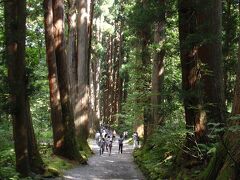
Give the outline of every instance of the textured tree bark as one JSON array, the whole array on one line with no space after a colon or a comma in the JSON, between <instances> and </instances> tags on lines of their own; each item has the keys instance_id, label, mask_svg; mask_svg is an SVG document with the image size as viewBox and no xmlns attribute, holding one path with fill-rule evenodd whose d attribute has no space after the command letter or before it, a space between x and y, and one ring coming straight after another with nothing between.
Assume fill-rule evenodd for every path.
<instances>
[{"instance_id":1,"label":"textured tree bark","mask_svg":"<svg viewBox=\"0 0 240 180\"><path fill-rule=\"evenodd\" d=\"M198 52L199 48L198 43L200 42L194 41L191 42L190 36L196 36L198 32L196 31L197 26L196 1L179 1L179 23L180 45L180 51L182 70L182 78L183 82L182 84L185 95L184 96L184 103L185 113L186 125L189 130L193 130L194 134L194 138L188 133L187 142L188 145L193 145L195 140L198 142L207 143L207 130L206 125L207 121L206 117L206 113L203 107L203 94L202 96L203 91L201 87L201 62L199 61Z\"/></svg>"},{"instance_id":2,"label":"textured tree bark","mask_svg":"<svg viewBox=\"0 0 240 180\"><path fill-rule=\"evenodd\" d=\"M30 172L30 165L28 153L28 129L26 102L27 102L26 89L26 82L25 55L25 45L26 29L25 25L26 21L26 0L20 1L10 0L12 1L5 1L4 4L5 27L6 43L6 56L8 68L8 76L10 91L11 114L13 121L13 125L14 143L16 159L16 169L22 177L28 176Z\"/></svg>"},{"instance_id":3,"label":"textured tree bark","mask_svg":"<svg viewBox=\"0 0 240 180\"><path fill-rule=\"evenodd\" d=\"M223 146L222 151L219 147L218 150L219 154L216 154L215 157L217 157L217 155L221 157L218 161L213 158L211 161L212 162L216 161L216 163L209 164L207 171L206 176L203 177L206 179L214 179L238 179L240 176L240 169L239 171L240 165L239 146L239 142L240 136L239 131L234 131L228 130L224 135L222 146ZM238 63L236 80L233 100L232 111L232 116L238 116L237 120L236 117L232 120L228 122L228 127L235 126L239 126L240 104L240 37L238 37ZM239 6L239 12L240 10L240 4Z\"/></svg>"},{"instance_id":4,"label":"textured tree bark","mask_svg":"<svg viewBox=\"0 0 240 180\"><path fill-rule=\"evenodd\" d=\"M94 87L95 85L94 89L95 101L95 106L96 116L99 122L96 122L96 126L99 126L99 123L102 116L101 115L100 98L100 77L101 71L100 62L98 57L97 56L94 62L95 66L94 65L95 69L95 75L96 77L94 79ZM96 38L98 42L101 42L102 40L101 36L102 38L101 26L99 26L100 23L95 26L97 26L96 29L97 27L96 34ZM98 19L98 21L101 21L101 19Z\"/></svg>"},{"instance_id":5,"label":"textured tree bark","mask_svg":"<svg viewBox=\"0 0 240 180\"><path fill-rule=\"evenodd\" d=\"M99 94L100 88L99 90L100 84L100 64L99 57L96 57L95 53L94 51L91 60L91 79L91 100L93 112L92 127L94 132L95 131L98 129L99 129L100 121L100 113L99 98L100 98ZM93 26L97 29L96 30L95 32L92 32L96 40L99 41L99 36L100 30L98 26L94 22ZM90 42L91 44L91 41Z\"/></svg>"},{"instance_id":6,"label":"textured tree bark","mask_svg":"<svg viewBox=\"0 0 240 180\"><path fill-rule=\"evenodd\" d=\"M202 70L203 88L204 92L203 96L204 104L206 111L208 122L225 123L225 110L226 110L225 106L223 82L223 73L222 50L221 40L222 14L222 4L220 0L216 0L210 1L205 0L197 3L200 4L196 4L201 8L198 8L197 13L197 19L199 30L199 34L203 37L201 46L199 47L198 54L199 61L207 68ZM205 4L205 6L201 5Z\"/></svg>"},{"instance_id":7,"label":"textured tree bark","mask_svg":"<svg viewBox=\"0 0 240 180\"><path fill-rule=\"evenodd\" d=\"M98 111L97 109L98 105L97 89L98 84L97 83L97 73L100 73L98 72L97 71L97 66L96 66L98 62L95 61L97 61L94 57L91 61L90 78L90 94L91 112L90 122L91 126L91 133L93 134L97 133L95 132L100 129L100 125L99 118L101 118L97 116Z\"/></svg>"},{"instance_id":8,"label":"textured tree bark","mask_svg":"<svg viewBox=\"0 0 240 180\"><path fill-rule=\"evenodd\" d=\"M233 11L232 5L233 1L231 0L226 0L223 4L223 10L224 8L224 3L226 3L225 18L225 22L223 22L223 31L225 34L225 39L223 39L223 50L224 68L223 74L224 80L224 93L226 97L230 95L231 87L228 86L229 76L229 69L228 64L232 61L231 58L231 44L233 40L233 38L235 38L232 34L232 20L231 18ZM223 15L224 17L224 14Z\"/></svg>"},{"instance_id":9,"label":"textured tree bark","mask_svg":"<svg viewBox=\"0 0 240 180\"><path fill-rule=\"evenodd\" d=\"M43 174L45 171L45 166L43 161L41 157L38 149L38 145L36 139L33 126L31 114L30 109L29 99L27 98L26 104L27 110L28 129L28 152L30 167L32 172L39 174Z\"/></svg>"},{"instance_id":10,"label":"textured tree bark","mask_svg":"<svg viewBox=\"0 0 240 180\"><path fill-rule=\"evenodd\" d=\"M118 18L120 19L116 19L114 23L115 28L115 32L113 48L114 48L113 57L114 61L113 62L113 85L114 83L113 94L114 98L113 99L113 106L114 106L113 110L114 120L113 118L114 123L119 124L120 124L120 118L117 114L121 113L122 93L123 87L123 81L121 75L120 76L121 67L123 63L123 22L122 18ZM119 10L119 16L121 16L122 11L123 13L123 8L122 1L119 1L119 6L117 7Z\"/></svg>"},{"instance_id":11,"label":"textured tree bark","mask_svg":"<svg viewBox=\"0 0 240 180\"><path fill-rule=\"evenodd\" d=\"M119 23L120 23L119 32L119 48L118 57L119 61L118 66L117 83L117 90L118 94L117 101L117 112L118 114L121 113L122 109L123 95L123 77L122 77L120 72L124 61L124 38L123 33L124 21L121 19ZM123 7L122 2L121 0L120 8L120 12L123 12ZM121 117L118 117L118 121L117 119L118 125L121 124Z\"/></svg>"},{"instance_id":12,"label":"textured tree bark","mask_svg":"<svg viewBox=\"0 0 240 180\"><path fill-rule=\"evenodd\" d=\"M109 88L109 95L108 93L109 99L109 103L110 101L109 108L109 124L113 124L114 122L114 93L115 81L114 81L115 79L114 74L115 74L114 70L115 52L115 39L113 35L111 35L111 42L110 51L109 68L109 80L108 84Z\"/></svg>"},{"instance_id":13,"label":"textured tree bark","mask_svg":"<svg viewBox=\"0 0 240 180\"><path fill-rule=\"evenodd\" d=\"M91 59L92 46L92 42L93 26L93 20L94 12L95 4L95 0L90 0L89 2L88 0L89 12L88 28L88 60L90 65Z\"/></svg>"},{"instance_id":14,"label":"textured tree bark","mask_svg":"<svg viewBox=\"0 0 240 180\"><path fill-rule=\"evenodd\" d=\"M89 75L90 67L88 55L89 40L88 29L89 2L91 1L87 0L80 0L78 3L78 12L77 22L78 26L77 31L77 53L78 63L77 67L78 79L78 95L76 109L75 125L77 138L78 138L80 146L80 150L81 149L87 152L91 152L91 150L87 142L87 139L89 135L89 111L90 113L89 104L89 95L90 91L89 82Z\"/></svg>"},{"instance_id":15,"label":"textured tree bark","mask_svg":"<svg viewBox=\"0 0 240 180\"><path fill-rule=\"evenodd\" d=\"M139 71L139 72L143 72L143 76L144 75L147 73L147 66L149 65L150 61L150 54L148 48L149 35L148 32L151 32L146 29L144 29L141 33L141 59L142 63L140 68ZM149 121L150 123L152 118L151 115L151 108L145 105L143 110L144 128L144 144L145 144L149 134L150 129L149 128ZM150 98L151 97L147 98L146 102L139 102L142 103L150 104L151 100ZM141 90L138 92L145 92L146 90L143 85L143 88L138 89ZM147 87L147 82L149 80L144 77L142 78L145 79L145 87Z\"/></svg>"},{"instance_id":16,"label":"textured tree bark","mask_svg":"<svg viewBox=\"0 0 240 180\"><path fill-rule=\"evenodd\" d=\"M151 98L152 110L152 117L150 122L149 123L149 134L154 129L155 125L161 125L163 122L163 116L161 116L160 107L161 102L162 102L161 98L161 94L163 89L164 73L164 61L165 51L163 47L163 46L165 39L165 1L163 0L159 1L159 5L161 8L160 17L157 21L155 25L154 39L154 43L162 47L160 48L162 49L156 51L154 54L153 60L152 73L152 94Z\"/></svg>"},{"instance_id":17,"label":"textured tree bark","mask_svg":"<svg viewBox=\"0 0 240 180\"><path fill-rule=\"evenodd\" d=\"M225 108L224 99L222 59L221 38L221 2L216 0L212 1L179 1L179 21L180 45L182 69L183 89L186 94L184 98L185 115L187 128L193 128L194 136L187 134L186 146L190 147L195 145L194 143L208 143L207 132L207 123L211 122L216 123L224 123L225 119L224 114ZM194 36L199 37L194 41L192 40Z\"/></svg>"},{"instance_id":18,"label":"textured tree bark","mask_svg":"<svg viewBox=\"0 0 240 180\"><path fill-rule=\"evenodd\" d=\"M60 155L64 148L64 126L62 120L62 109L60 99L60 92L58 82L57 66L56 61L55 51L54 44L53 23L53 17L52 0L44 0L44 7L45 13L44 17L45 33L46 53L46 57L48 68L48 77L49 81L50 97L51 117L53 133L53 139L54 143L53 150L54 154L59 155Z\"/></svg>"},{"instance_id":19,"label":"textured tree bark","mask_svg":"<svg viewBox=\"0 0 240 180\"><path fill-rule=\"evenodd\" d=\"M103 96L101 101L103 105L102 110L103 114L103 118L102 119L104 124L110 124L111 122L111 83L111 75L112 57L112 36L110 35L106 37L105 38L106 45L107 47L105 57L105 62L102 62L102 65L104 68L101 73L102 77L103 84L101 88L103 88L100 90L103 90Z\"/></svg>"},{"instance_id":20,"label":"textured tree bark","mask_svg":"<svg viewBox=\"0 0 240 180\"><path fill-rule=\"evenodd\" d=\"M117 76L118 68L117 70L118 64L118 60L117 56L118 46L117 34L116 33L113 37L112 50L112 65L111 78L111 95L112 93L111 100L112 107L111 110L111 124L114 124L116 121L116 117L117 103L116 99L117 95L117 90L116 92L117 86ZM115 29L117 29L116 22L115 23Z\"/></svg>"},{"instance_id":21,"label":"textured tree bark","mask_svg":"<svg viewBox=\"0 0 240 180\"><path fill-rule=\"evenodd\" d=\"M75 160L81 162L79 163L84 163L85 161L79 153L78 149L75 135L74 118L73 110L70 98L70 90L69 75L67 67L67 61L65 51L64 25L64 4L63 0L53 0L53 14L54 36L54 44L56 59L58 78L60 94L61 103L62 111L62 119L64 128L63 151L59 155L63 156L71 160Z\"/></svg>"},{"instance_id":22,"label":"textured tree bark","mask_svg":"<svg viewBox=\"0 0 240 180\"><path fill-rule=\"evenodd\" d=\"M178 2L179 24L179 29L180 51L180 55L182 70L182 87L184 95L184 103L185 115L186 127L189 131L194 133L187 133L186 140L183 151L179 153L178 159L178 163L185 166L192 164L191 160L196 158L191 155L195 153L194 149L197 143L207 143L208 140L207 135L207 120L206 113L204 109L203 98L202 82L201 77L201 63L198 57L199 44L198 39L194 41L190 38L199 36L197 30L197 16L196 12L197 6L196 1L188 0L181 0ZM198 157L200 161L202 157ZM202 3L201 7L205 6Z\"/></svg>"},{"instance_id":23,"label":"textured tree bark","mask_svg":"<svg viewBox=\"0 0 240 180\"><path fill-rule=\"evenodd\" d=\"M42 173L45 171L43 162L41 158L39 153L32 123L29 101L27 94L27 81L25 59L25 50L26 28L26 1L17 2L15 1L7 1L9 2L4 2L5 16L6 54L7 61L8 65L8 74L10 89L10 96L12 108L11 113L13 120L14 141L16 158L16 169L20 174L21 176L25 177L29 175L30 171L37 173Z\"/></svg>"},{"instance_id":24,"label":"textured tree bark","mask_svg":"<svg viewBox=\"0 0 240 180\"><path fill-rule=\"evenodd\" d=\"M96 63L99 61L92 56L93 50L92 46L93 28L94 24L93 23L93 17L94 13L95 1L93 0L90 3L90 15L88 25L88 36L89 40L88 53L88 57L90 66L89 77L90 75L89 81L90 93L90 102L89 100L90 106L89 104L90 110L89 118L90 120L90 135L92 135L96 133L100 126L99 118L97 116L97 108L96 89L97 85L96 82L97 72L96 67Z\"/></svg>"},{"instance_id":25,"label":"textured tree bark","mask_svg":"<svg viewBox=\"0 0 240 180\"><path fill-rule=\"evenodd\" d=\"M217 151L214 156L211 160L206 169L201 175L200 179L208 180L217 179L219 180L224 179L237 179L240 175L239 167L240 163L239 150L239 143L240 135L238 131L227 131L224 135L221 143L217 149ZM236 80L234 96L233 101L232 112L232 116L239 116L240 112L240 100L239 102L240 96L240 39L239 37L238 58L238 64ZM235 119L228 122L228 127L235 126L239 126L239 118Z\"/></svg>"},{"instance_id":26,"label":"textured tree bark","mask_svg":"<svg viewBox=\"0 0 240 180\"><path fill-rule=\"evenodd\" d=\"M73 106L74 114L74 118L76 118L76 107L75 109L77 102L78 87L77 76L77 67L78 65L77 58L77 15L76 10L77 12L77 1L75 0L69 0L68 3L69 7L68 16L68 32L67 51L67 62L69 75L70 81L70 89L71 101Z\"/></svg>"}]
</instances>

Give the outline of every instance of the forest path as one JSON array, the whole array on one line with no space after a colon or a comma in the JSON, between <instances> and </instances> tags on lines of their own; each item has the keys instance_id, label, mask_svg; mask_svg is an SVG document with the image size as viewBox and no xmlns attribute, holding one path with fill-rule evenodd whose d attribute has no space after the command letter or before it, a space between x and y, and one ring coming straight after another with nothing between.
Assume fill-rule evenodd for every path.
<instances>
[{"instance_id":1,"label":"forest path","mask_svg":"<svg viewBox=\"0 0 240 180\"><path fill-rule=\"evenodd\" d=\"M123 149L123 154L118 154L118 143L116 139L114 143L113 142L112 154L109 156L108 152L104 152L104 154L100 156L99 153L99 148L96 144L95 141L91 140L90 145L95 153L92 157L90 157L88 161L88 165L83 165L67 171L64 174L63 179L76 180L106 180L104 179L124 180L128 179L129 180L143 180L145 179L143 175L136 165L133 161L133 155L132 157L133 147L126 142L124 142Z\"/></svg>"}]
</instances>

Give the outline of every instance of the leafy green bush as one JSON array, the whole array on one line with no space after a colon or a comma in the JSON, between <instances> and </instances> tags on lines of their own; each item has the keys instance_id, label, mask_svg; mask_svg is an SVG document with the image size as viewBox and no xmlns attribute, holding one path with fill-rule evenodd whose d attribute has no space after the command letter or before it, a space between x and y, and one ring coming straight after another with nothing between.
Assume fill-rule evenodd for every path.
<instances>
[{"instance_id":1,"label":"leafy green bush","mask_svg":"<svg viewBox=\"0 0 240 180\"><path fill-rule=\"evenodd\" d=\"M18 175L15 169L15 156L13 144L12 129L12 127L11 122L6 120L2 120L0 124L0 179L17 179Z\"/></svg>"},{"instance_id":2,"label":"leafy green bush","mask_svg":"<svg viewBox=\"0 0 240 180\"><path fill-rule=\"evenodd\" d=\"M159 128L149 139L144 147L135 151L134 154L135 159L138 164L147 177L152 180L159 179L164 179L170 177L172 174L171 170L175 157L183 143L185 139L186 132L184 123L180 121L181 122L175 123L167 122L163 127L159 127Z\"/></svg>"}]
</instances>

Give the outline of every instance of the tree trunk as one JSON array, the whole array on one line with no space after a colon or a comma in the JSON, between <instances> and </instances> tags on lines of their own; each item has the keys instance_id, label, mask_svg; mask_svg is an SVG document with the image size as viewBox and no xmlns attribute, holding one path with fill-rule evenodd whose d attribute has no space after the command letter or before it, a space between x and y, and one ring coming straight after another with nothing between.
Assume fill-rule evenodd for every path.
<instances>
[{"instance_id":1,"label":"tree trunk","mask_svg":"<svg viewBox=\"0 0 240 180\"><path fill-rule=\"evenodd\" d=\"M10 91L11 109L11 113L13 120L13 129L16 160L16 169L20 174L21 176L25 177L29 175L30 171L37 173L44 173L44 165L39 153L33 127L31 116L29 101L27 94L27 78L26 74L25 53L26 25L26 1L17 2L13 1L9 1L4 3L5 26L6 48L6 55L8 66L8 75Z\"/></svg>"},{"instance_id":2,"label":"tree trunk","mask_svg":"<svg viewBox=\"0 0 240 180\"><path fill-rule=\"evenodd\" d=\"M79 13L77 19L78 24L77 35L77 45L78 71L77 69L78 77L78 101L76 107L76 113L75 124L77 137L79 141L80 145L80 149L85 151L86 152L91 152L91 150L88 144L87 139L89 135L89 111L90 113L89 104L89 95L90 91L89 82L89 72L90 68L89 64L88 53L89 41L88 36L89 38L88 31L88 19L87 14L88 16L89 12L88 6L89 0L80 0L78 3L78 8L77 8Z\"/></svg>"},{"instance_id":3,"label":"tree trunk","mask_svg":"<svg viewBox=\"0 0 240 180\"><path fill-rule=\"evenodd\" d=\"M14 143L16 159L16 169L22 177L28 176L30 172L30 165L28 153L28 133L27 110L26 103L27 99L26 90L26 81L25 56L25 45L26 29L25 25L26 21L26 0L20 1L10 0L4 2L4 6L5 26L6 48L6 56L8 67L8 78L10 90L11 111L11 115L13 120L13 127Z\"/></svg>"},{"instance_id":4,"label":"tree trunk","mask_svg":"<svg viewBox=\"0 0 240 180\"><path fill-rule=\"evenodd\" d=\"M63 0L53 0L53 14L54 36L54 44L56 59L58 78L60 94L61 103L62 111L62 119L64 127L63 149L59 155L63 156L71 160L75 160L81 162L85 162L79 153L76 140L75 133L74 120L74 116L72 106L70 99L70 90L69 75L67 67L67 61L65 51L64 27L64 4Z\"/></svg>"},{"instance_id":5,"label":"tree trunk","mask_svg":"<svg viewBox=\"0 0 240 180\"><path fill-rule=\"evenodd\" d=\"M179 164L186 166L190 163L191 165L191 160L196 158L191 154L198 155L194 154L195 150L196 143L207 143L208 140L207 135L207 124L206 113L204 109L203 100L203 95L201 75L201 62L199 61L198 54L199 44L198 40L192 40L192 38L199 35L197 31L197 16L196 12L197 6L196 1L188 0L181 0L178 2L179 20L179 29L180 51L180 55L182 70L182 86L184 98L185 119L186 123L186 127L189 131L194 133L187 133L186 140L184 147L184 151L179 154L178 161ZM198 159L203 160L203 157L198 157ZM201 7L205 6L202 3ZM186 163L181 163L184 161Z\"/></svg>"},{"instance_id":6,"label":"tree trunk","mask_svg":"<svg viewBox=\"0 0 240 180\"><path fill-rule=\"evenodd\" d=\"M144 79L145 81L143 84L145 85L139 89L139 92L144 94L145 96L146 90L144 87L149 87L148 84L149 79L146 79L145 75L147 74L147 66L149 66L150 62L150 54L148 49L148 45L149 37L148 30L144 29L141 33L141 62L142 60L140 70L138 71L143 73L143 77L140 79ZM143 114L144 124L144 145L149 135L149 130L150 132L149 125L149 121L150 123L152 118L151 115L151 109L149 106L151 101L150 97L146 97L148 98L145 100L142 99L140 103L144 104Z\"/></svg>"},{"instance_id":7,"label":"tree trunk","mask_svg":"<svg viewBox=\"0 0 240 180\"><path fill-rule=\"evenodd\" d=\"M26 104L27 110L28 129L28 151L29 161L32 173L33 172L39 174L43 174L45 171L44 164L42 159L38 150L38 147L34 131L33 126L31 114L30 109L29 99L27 98Z\"/></svg>"},{"instance_id":8,"label":"tree trunk","mask_svg":"<svg viewBox=\"0 0 240 180\"><path fill-rule=\"evenodd\" d=\"M92 0L90 4L90 18L88 26L89 45L88 48L88 56L90 67L90 83L89 81L90 87L90 97L91 117L90 115L91 133L94 134L95 134L98 129L99 131L100 126L99 119L100 117L97 116L97 85L98 87L97 80L97 69L98 59L94 59L93 55L92 57L93 50L92 46L93 28L94 24L93 23L94 10L95 4L95 0Z\"/></svg>"},{"instance_id":9,"label":"tree trunk","mask_svg":"<svg viewBox=\"0 0 240 180\"><path fill-rule=\"evenodd\" d=\"M97 55L97 53L95 49L91 48L92 52L92 55L90 60L91 68L91 95L91 101L93 110L93 114L92 125L93 132L99 129L100 121L100 115L99 98L99 94L100 88L99 90L100 84L100 63L100 59ZM94 27L92 28L96 28L93 34L94 40L98 42L100 41L99 36L100 32L100 28L94 23L100 20L97 18L94 22L92 26ZM90 40L92 39L92 37L90 37ZM89 43L90 45L91 41Z\"/></svg>"},{"instance_id":10,"label":"tree trunk","mask_svg":"<svg viewBox=\"0 0 240 180\"><path fill-rule=\"evenodd\" d=\"M68 33L67 52L67 62L69 75L70 81L70 89L71 101L73 106L74 114L74 118L76 118L76 114L75 109L76 111L77 95L77 87L78 89L77 82L77 62L77 37L77 1L75 0L69 0L68 3L69 7L68 14Z\"/></svg>"},{"instance_id":11,"label":"tree trunk","mask_svg":"<svg viewBox=\"0 0 240 180\"><path fill-rule=\"evenodd\" d=\"M216 163L210 163L203 177L203 178L208 180L213 179L238 179L240 176L240 164L239 147L239 143L240 137L239 130L235 131L228 130L224 135L223 141L221 147L222 145L223 149L221 152L221 148L218 148L218 150L219 154L215 154L215 155L211 160L211 162L215 162L214 161L215 156L221 160L216 161ZM240 123L239 119L240 111L240 37L238 37L238 63L236 80L233 100L232 111L232 115L235 119L228 122L228 128L235 127L233 126L238 127ZM239 6L239 12L240 10L240 4Z\"/></svg>"},{"instance_id":12,"label":"tree trunk","mask_svg":"<svg viewBox=\"0 0 240 180\"><path fill-rule=\"evenodd\" d=\"M202 69L202 74L204 95L203 98L207 116L208 122L221 123L225 122L225 109L223 81L223 72L222 51L221 38L222 16L222 4L220 0L214 0L210 1L206 0L202 0L204 1L199 2L198 6L197 15L197 19L199 30L199 34L204 37L198 51L198 56L199 60L205 67L205 69ZM205 6L202 5L205 4Z\"/></svg>"},{"instance_id":13,"label":"tree trunk","mask_svg":"<svg viewBox=\"0 0 240 180\"><path fill-rule=\"evenodd\" d=\"M163 123L163 117L161 116L160 105L162 101L161 99L162 95L161 94L163 90L164 70L164 61L165 51L163 47L160 48L162 49L156 51L154 54L153 60L152 73L152 95L151 99L152 109L152 119L150 123L149 128L150 128L148 133L152 132L152 131L155 126L155 125L159 125ZM159 45L163 46L165 39L165 1L163 0L159 2L159 6L161 7L162 12L160 12L160 17L157 21L155 25L154 40L155 45Z\"/></svg>"},{"instance_id":14,"label":"tree trunk","mask_svg":"<svg viewBox=\"0 0 240 180\"><path fill-rule=\"evenodd\" d=\"M121 75L121 70L124 60L124 42L123 29L124 23L122 19L122 17L120 21L119 34L119 48L118 57L119 61L118 66L117 83L117 91L118 95L117 98L117 113L120 114L122 110L123 96L123 75ZM117 121L118 125L121 124L121 118L119 115ZM120 1L121 5L120 6L120 12L123 12L123 8L122 1Z\"/></svg>"},{"instance_id":15,"label":"tree trunk","mask_svg":"<svg viewBox=\"0 0 240 180\"><path fill-rule=\"evenodd\" d=\"M239 131L234 131L228 130L224 135L221 143L217 149L217 151L212 158L208 166L203 174L201 174L201 179L207 180L218 179L216 180L227 179L232 179L234 180L239 178L240 174L240 169L239 171L240 165L239 146L239 142L240 136ZM232 115L235 120L230 120L228 123L228 127L240 126L239 125L239 117L237 119L233 116L238 116L240 115L240 100L239 102L240 96L240 39L239 37L238 58L238 64L236 81L235 88L234 99L233 97Z\"/></svg>"},{"instance_id":16,"label":"tree trunk","mask_svg":"<svg viewBox=\"0 0 240 180\"><path fill-rule=\"evenodd\" d=\"M226 97L228 97L230 93L230 87L228 86L229 78L229 67L228 67L232 57L231 56L231 46L233 38L235 38L232 34L231 35L233 27L232 26L233 23L231 17L232 13L231 9L232 4L232 0L225 0L223 3L223 12L224 10L224 4L226 3L225 17L223 13L224 20L223 23L223 30L225 33L225 37L223 40L223 50L224 68L223 74L224 80L224 93ZM228 98L227 99L228 101Z\"/></svg>"},{"instance_id":17,"label":"tree trunk","mask_svg":"<svg viewBox=\"0 0 240 180\"><path fill-rule=\"evenodd\" d=\"M53 15L52 4L52 0L44 0L44 7L45 13L44 17L45 29L46 54L46 58L48 67L48 77L49 81L50 97L51 117L53 133L53 139L54 143L53 150L54 154L59 155L61 155L63 150L64 150L64 126L62 120L62 111L60 99L60 94L58 82L58 78L56 60L54 44L53 23Z\"/></svg>"}]
</instances>

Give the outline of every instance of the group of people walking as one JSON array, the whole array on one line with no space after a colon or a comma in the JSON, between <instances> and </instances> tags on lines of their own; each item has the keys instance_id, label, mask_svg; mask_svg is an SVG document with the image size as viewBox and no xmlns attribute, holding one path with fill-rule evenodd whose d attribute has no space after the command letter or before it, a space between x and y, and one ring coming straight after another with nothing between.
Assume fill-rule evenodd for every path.
<instances>
[{"instance_id":1,"label":"group of people walking","mask_svg":"<svg viewBox=\"0 0 240 180\"><path fill-rule=\"evenodd\" d=\"M105 127L101 127L100 131L97 131L95 137L96 143L99 147L99 152L101 156L106 150L108 152L109 156L110 156L112 152L113 143L116 139L118 142L118 153L123 153L123 143L126 138L127 138L128 134L128 132L126 131L118 136L117 135L114 129L114 131L113 131ZM139 145L139 138L137 132L134 132L133 135L133 144L134 148L138 147Z\"/></svg>"},{"instance_id":2,"label":"group of people walking","mask_svg":"<svg viewBox=\"0 0 240 180\"><path fill-rule=\"evenodd\" d=\"M112 131L107 130L109 129L101 128L101 129L100 133L98 130L95 136L96 144L100 147L99 152L100 150L100 155L102 155L104 153L105 149L109 152L109 156L111 154L112 146L112 144L114 140L115 136Z\"/></svg>"}]
</instances>

